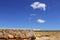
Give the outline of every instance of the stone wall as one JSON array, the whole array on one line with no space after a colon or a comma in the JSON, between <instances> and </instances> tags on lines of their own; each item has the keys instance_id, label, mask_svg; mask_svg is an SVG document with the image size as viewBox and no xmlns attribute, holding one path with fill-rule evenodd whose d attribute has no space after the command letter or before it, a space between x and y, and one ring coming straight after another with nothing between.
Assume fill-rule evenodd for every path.
<instances>
[{"instance_id":1,"label":"stone wall","mask_svg":"<svg viewBox=\"0 0 60 40\"><path fill-rule=\"evenodd\" d=\"M26 30L14 29L0 29L0 40L31 40L31 38L34 39L32 38L34 35L34 31L32 30Z\"/></svg>"}]
</instances>

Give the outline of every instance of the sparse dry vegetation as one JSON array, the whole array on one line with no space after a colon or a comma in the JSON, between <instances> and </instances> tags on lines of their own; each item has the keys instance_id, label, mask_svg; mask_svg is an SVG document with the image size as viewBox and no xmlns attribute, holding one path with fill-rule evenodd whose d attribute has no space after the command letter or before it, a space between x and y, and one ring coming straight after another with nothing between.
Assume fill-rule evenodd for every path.
<instances>
[{"instance_id":1,"label":"sparse dry vegetation","mask_svg":"<svg viewBox=\"0 0 60 40\"><path fill-rule=\"evenodd\" d=\"M35 31L34 34L36 38L35 40L60 40L60 31L56 30L58 31L54 30L55 31L51 30L53 31Z\"/></svg>"}]
</instances>

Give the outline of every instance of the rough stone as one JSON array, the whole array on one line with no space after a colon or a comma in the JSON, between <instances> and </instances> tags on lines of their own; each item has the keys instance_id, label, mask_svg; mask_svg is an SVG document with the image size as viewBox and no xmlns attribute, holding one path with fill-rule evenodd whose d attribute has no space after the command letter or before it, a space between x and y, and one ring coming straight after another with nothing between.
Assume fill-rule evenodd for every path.
<instances>
[{"instance_id":1,"label":"rough stone","mask_svg":"<svg viewBox=\"0 0 60 40\"><path fill-rule=\"evenodd\" d=\"M15 40L14 38L16 38L18 40L31 40L31 37L34 36L34 31L32 30L23 30L17 29L19 30L15 29L0 29L0 40L2 38L2 40L3 40L3 38L9 40L11 39L12 40L14 39Z\"/></svg>"}]
</instances>

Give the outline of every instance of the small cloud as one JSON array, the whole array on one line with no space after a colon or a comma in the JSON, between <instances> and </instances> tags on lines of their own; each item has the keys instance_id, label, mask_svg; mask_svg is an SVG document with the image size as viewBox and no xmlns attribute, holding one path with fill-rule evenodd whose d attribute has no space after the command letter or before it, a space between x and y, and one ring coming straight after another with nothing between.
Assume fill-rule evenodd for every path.
<instances>
[{"instance_id":1,"label":"small cloud","mask_svg":"<svg viewBox=\"0 0 60 40\"><path fill-rule=\"evenodd\" d=\"M45 3L35 2L34 3L30 5L33 9L42 9L44 12L46 9L46 4Z\"/></svg>"},{"instance_id":2,"label":"small cloud","mask_svg":"<svg viewBox=\"0 0 60 40\"><path fill-rule=\"evenodd\" d=\"M41 19L38 19L37 22L40 23L45 23L45 20Z\"/></svg>"},{"instance_id":3,"label":"small cloud","mask_svg":"<svg viewBox=\"0 0 60 40\"><path fill-rule=\"evenodd\" d=\"M30 14L30 16L36 16L38 14Z\"/></svg>"}]
</instances>

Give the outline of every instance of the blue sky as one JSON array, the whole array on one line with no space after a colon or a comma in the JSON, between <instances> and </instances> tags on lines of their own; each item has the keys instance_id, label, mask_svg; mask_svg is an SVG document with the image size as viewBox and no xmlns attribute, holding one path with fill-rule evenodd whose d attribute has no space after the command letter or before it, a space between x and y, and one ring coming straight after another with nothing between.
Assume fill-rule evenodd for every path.
<instances>
[{"instance_id":1,"label":"blue sky","mask_svg":"<svg viewBox=\"0 0 60 40\"><path fill-rule=\"evenodd\" d=\"M59 6L60 2L59 0L0 0L0 28L30 28L35 29L48 30L60 30L60 4ZM46 7L46 10L43 10L43 7L34 9L31 5L36 2L39 2L41 4L42 3L46 5L45 9ZM42 22L41 23L41 21L42 21Z\"/></svg>"}]
</instances>

